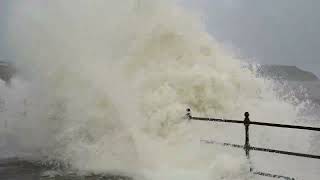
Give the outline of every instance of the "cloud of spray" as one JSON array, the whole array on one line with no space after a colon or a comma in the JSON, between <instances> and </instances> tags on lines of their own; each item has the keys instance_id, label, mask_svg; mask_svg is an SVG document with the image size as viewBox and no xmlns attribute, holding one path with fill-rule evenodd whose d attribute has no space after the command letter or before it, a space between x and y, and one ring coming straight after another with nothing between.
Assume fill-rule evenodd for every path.
<instances>
[{"instance_id":1,"label":"cloud of spray","mask_svg":"<svg viewBox=\"0 0 320 180\"><path fill-rule=\"evenodd\" d=\"M201 115L223 116L240 119L244 111L250 111L259 121L272 121L291 122L296 119L296 109L292 105L278 100L263 80L257 78L249 71L241 67L241 62L228 53L205 31L201 21L170 1L126 0L121 1L111 0L104 1L94 0L58 0L52 1L33 0L26 2L21 1L12 6L9 27L9 36L18 68L24 80L15 79L9 90L2 85L0 90L5 92L3 98L10 104L2 114L7 117L8 126L4 131L18 144L10 147L18 150L15 155L36 154L51 160L57 160L70 164L74 169L92 172L117 172L135 174L150 179L222 179L246 179L248 166L242 153L229 152L217 147L209 147L199 144L199 138L220 137L224 134L229 134L233 141L242 142L242 137L238 137L242 129L235 130L223 126L209 127L205 124L191 123L182 118L187 107L193 108L194 114ZM276 133L269 133L265 130L260 130L257 136L260 144L269 137L277 137ZM275 144L287 147L281 143L296 135L290 133L281 140L274 140ZM19 110L23 112L21 116L17 116Z\"/></svg>"}]
</instances>

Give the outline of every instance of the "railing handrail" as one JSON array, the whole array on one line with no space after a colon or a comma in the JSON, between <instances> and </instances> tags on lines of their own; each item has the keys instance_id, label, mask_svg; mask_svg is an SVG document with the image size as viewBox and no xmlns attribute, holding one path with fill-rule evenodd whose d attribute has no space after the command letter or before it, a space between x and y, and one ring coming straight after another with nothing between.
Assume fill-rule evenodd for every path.
<instances>
[{"instance_id":1,"label":"railing handrail","mask_svg":"<svg viewBox=\"0 0 320 180\"><path fill-rule=\"evenodd\" d=\"M283 128L296 129L314 131L320 131L320 128L318 127L303 126L273 123L250 121L248 112L245 113L245 117L244 120L239 120L221 119L213 118L193 117L191 114L191 109L187 109L187 112L186 117L190 120L206 121L215 122L233 123L240 124L244 124L245 128L245 144L243 145L227 143L222 143L214 141L210 141L206 140L206 143L216 144L220 145L233 147L236 148L243 148L245 151L247 159L250 161L250 150L267 152L271 153L275 153L288 155L309 158L320 159L320 156L318 155L307 154L287 151L263 148L258 147L250 146L249 139L249 126L252 125L264 126L275 127ZM251 166L249 171L254 173L253 174L270 177L277 178L282 178L290 180L294 180L294 178L286 177L288 176L276 175L272 174L263 172L253 172L253 168Z\"/></svg>"},{"instance_id":2,"label":"railing handrail","mask_svg":"<svg viewBox=\"0 0 320 180\"><path fill-rule=\"evenodd\" d=\"M264 126L275 127L283 128L296 129L305 130L316 131L320 131L320 127L303 126L297 125L280 124L276 123L270 123L264 122L250 121L249 124L252 125ZM233 123L240 124L244 124L244 121L242 120L221 119L215 118L208 118L198 117L194 117L190 115L189 117L188 115L188 119L192 120L205 121L218 122Z\"/></svg>"}]
</instances>

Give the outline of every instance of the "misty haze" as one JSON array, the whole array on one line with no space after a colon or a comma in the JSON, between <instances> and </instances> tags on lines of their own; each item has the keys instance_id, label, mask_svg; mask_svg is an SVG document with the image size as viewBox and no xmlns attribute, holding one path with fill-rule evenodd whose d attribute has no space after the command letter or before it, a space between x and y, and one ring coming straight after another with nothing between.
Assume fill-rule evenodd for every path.
<instances>
[{"instance_id":1,"label":"misty haze","mask_svg":"<svg viewBox=\"0 0 320 180\"><path fill-rule=\"evenodd\" d=\"M227 0L104 0L53 0L30 0L26 1L2 0L0 4L0 180L196 180L255 180L274 179L297 180L318 180L320 176L320 55L319 16L320 1L276 0L263 1Z\"/></svg>"}]
</instances>

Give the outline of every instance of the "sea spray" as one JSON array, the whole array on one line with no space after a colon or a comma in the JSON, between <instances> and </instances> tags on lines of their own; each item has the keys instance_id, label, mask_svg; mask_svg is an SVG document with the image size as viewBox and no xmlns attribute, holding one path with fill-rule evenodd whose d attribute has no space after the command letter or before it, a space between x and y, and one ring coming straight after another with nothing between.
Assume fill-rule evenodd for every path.
<instances>
[{"instance_id":1,"label":"sea spray","mask_svg":"<svg viewBox=\"0 0 320 180\"><path fill-rule=\"evenodd\" d=\"M6 116L9 126L5 131L10 133L17 146L3 146L2 149L12 148L6 151L16 151L16 156L32 155L45 160L57 160L70 165L72 169L86 172L103 173L122 173L153 180L198 179L247 179L249 164L241 151L233 150L200 143L200 139L208 139L213 138L236 143L243 143L243 127L233 127L192 122L183 118L186 108L192 108L195 115L222 117L241 119L244 111L250 111L252 118L260 121L292 123L298 118L295 106L278 99L273 91L268 88L270 82L256 78L252 72L242 67L242 62L221 47L219 43L207 33L202 22L174 2L143 0L108 0L104 1L94 0L45 1L41 0L29 0L31 1L11 3L8 37L11 43L12 55L23 79L15 81L6 94L0 96L13 105L7 107L5 112L1 112L1 117ZM301 150L308 145L309 136L298 136L292 132L288 132L279 138L279 131L268 129L257 129L253 141L256 145L265 147L266 142L282 148L294 148ZM275 168L286 167L292 171L298 166L283 160L276 165L264 157L256 160ZM287 144L294 138L300 140L299 145ZM16 116L20 110L26 112L21 116ZM0 89L7 89L2 84ZM24 108L21 102L26 102ZM20 82L26 85L21 87Z\"/></svg>"}]
</instances>

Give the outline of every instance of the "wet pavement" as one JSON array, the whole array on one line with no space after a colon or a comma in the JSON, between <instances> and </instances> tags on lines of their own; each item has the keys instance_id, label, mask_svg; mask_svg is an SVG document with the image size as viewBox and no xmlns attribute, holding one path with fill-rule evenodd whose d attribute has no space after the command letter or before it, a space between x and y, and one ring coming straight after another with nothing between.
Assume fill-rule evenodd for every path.
<instances>
[{"instance_id":1,"label":"wet pavement","mask_svg":"<svg viewBox=\"0 0 320 180\"><path fill-rule=\"evenodd\" d=\"M13 159L9 159L11 160L0 160L0 180L132 180L132 178L127 177L123 176L107 175L94 175L80 176L75 174L71 174L63 175L57 171L50 170L50 168L43 166L39 163L33 163L21 160Z\"/></svg>"}]
</instances>

